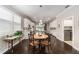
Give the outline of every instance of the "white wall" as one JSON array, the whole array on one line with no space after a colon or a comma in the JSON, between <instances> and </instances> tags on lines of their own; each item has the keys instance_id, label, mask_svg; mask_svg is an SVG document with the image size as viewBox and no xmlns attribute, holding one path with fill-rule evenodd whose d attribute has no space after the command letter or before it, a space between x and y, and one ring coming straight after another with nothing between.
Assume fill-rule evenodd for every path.
<instances>
[{"instance_id":1,"label":"white wall","mask_svg":"<svg viewBox=\"0 0 79 59\"><path fill-rule=\"evenodd\" d=\"M56 29L57 27L57 20L54 21L49 24L49 28L55 27ZM50 33L56 36L57 34L57 30L50 30Z\"/></svg>"},{"instance_id":2,"label":"white wall","mask_svg":"<svg viewBox=\"0 0 79 59\"><path fill-rule=\"evenodd\" d=\"M73 46L78 50L79 50L79 16L75 16L74 21L74 38L73 36L74 39L73 44L74 42ZM79 9L78 8L78 10L79 10Z\"/></svg>"},{"instance_id":3,"label":"white wall","mask_svg":"<svg viewBox=\"0 0 79 59\"><path fill-rule=\"evenodd\" d=\"M63 24L62 20L58 18L59 19L57 19L50 23L49 27L51 28L52 27L56 27L56 29L54 30L50 30L50 34L51 33L55 36L62 41L63 41L63 36L62 38L63 34Z\"/></svg>"},{"instance_id":4,"label":"white wall","mask_svg":"<svg viewBox=\"0 0 79 59\"><path fill-rule=\"evenodd\" d=\"M73 44L73 47L78 50L79 50L79 43L78 45L79 41L79 24L78 26L79 20L79 6L73 6L69 7L66 11L65 9L61 14L58 15L56 20L55 21L59 20L59 24L60 22L64 22L62 23L61 24L61 28L60 26L61 29L56 28L59 29L55 31L58 31L56 33L56 37L57 37L61 40L64 41L64 35L63 37L64 30L63 32L64 28L63 30L64 25L63 27L64 24L63 23L65 22L63 20L67 17L73 16L73 29L72 27L73 31L73 42L72 40ZM53 22L52 21L52 23L53 23ZM51 25L50 24L50 26L51 26ZM52 24L52 26L53 26L53 25ZM59 36L60 37L58 37L58 36Z\"/></svg>"}]
</instances>

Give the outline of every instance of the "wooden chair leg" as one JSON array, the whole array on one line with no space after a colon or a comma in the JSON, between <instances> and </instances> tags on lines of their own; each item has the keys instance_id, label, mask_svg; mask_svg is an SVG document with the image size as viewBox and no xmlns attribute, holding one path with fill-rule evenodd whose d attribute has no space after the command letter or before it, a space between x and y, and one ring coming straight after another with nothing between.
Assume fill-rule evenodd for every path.
<instances>
[{"instance_id":1,"label":"wooden chair leg","mask_svg":"<svg viewBox=\"0 0 79 59\"><path fill-rule=\"evenodd\" d=\"M50 53L54 53L52 51L53 49L51 43L50 45Z\"/></svg>"},{"instance_id":2,"label":"wooden chair leg","mask_svg":"<svg viewBox=\"0 0 79 59\"><path fill-rule=\"evenodd\" d=\"M28 48L28 52L31 52L33 48L33 47L29 45Z\"/></svg>"},{"instance_id":3,"label":"wooden chair leg","mask_svg":"<svg viewBox=\"0 0 79 59\"><path fill-rule=\"evenodd\" d=\"M30 52L30 46L28 46L28 52Z\"/></svg>"},{"instance_id":4,"label":"wooden chair leg","mask_svg":"<svg viewBox=\"0 0 79 59\"><path fill-rule=\"evenodd\" d=\"M48 44L47 49L48 47L48 54L50 52L50 48Z\"/></svg>"},{"instance_id":5,"label":"wooden chair leg","mask_svg":"<svg viewBox=\"0 0 79 59\"><path fill-rule=\"evenodd\" d=\"M33 50L32 51L34 55L35 52L35 46L33 46Z\"/></svg>"}]
</instances>

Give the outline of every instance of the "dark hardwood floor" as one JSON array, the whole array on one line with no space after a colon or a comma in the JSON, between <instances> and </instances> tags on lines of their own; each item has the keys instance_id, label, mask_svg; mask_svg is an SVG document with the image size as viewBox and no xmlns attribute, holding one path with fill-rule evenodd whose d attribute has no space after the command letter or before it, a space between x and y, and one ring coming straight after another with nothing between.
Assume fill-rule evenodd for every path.
<instances>
[{"instance_id":1,"label":"dark hardwood floor","mask_svg":"<svg viewBox=\"0 0 79 59\"><path fill-rule=\"evenodd\" d=\"M76 50L71 46L64 42L60 41L61 40L51 38L51 40L55 40L54 44L55 42L55 45L53 46L50 47L50 50L49 52L47 49L48 48L42 47L40 53L38 47L38 46L33 50L28 50L28 40L24 40L14 47L13 52L14 53L10 52L12 51L10 50L4 53L5 54L79 54L79 51ZM52 50L51 47L53 48ZM53 45L53 41L52 44Z\"/></svg>"}]
</instances>

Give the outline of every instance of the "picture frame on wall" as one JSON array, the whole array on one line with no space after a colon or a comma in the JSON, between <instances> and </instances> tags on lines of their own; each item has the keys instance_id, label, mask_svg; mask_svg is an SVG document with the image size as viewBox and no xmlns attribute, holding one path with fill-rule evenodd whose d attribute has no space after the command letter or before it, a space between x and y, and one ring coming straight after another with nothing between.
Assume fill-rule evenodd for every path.
<instances>
[{"instance_id":1,"label":"picture frame on wall","mask_svg":"<svg viewBox=\"0 0 79 59\"><path fill-rule=\"evenodd\" d=\"M56 30L56 27L51 27L50 30Z\"/></svg>"}]
</instances>

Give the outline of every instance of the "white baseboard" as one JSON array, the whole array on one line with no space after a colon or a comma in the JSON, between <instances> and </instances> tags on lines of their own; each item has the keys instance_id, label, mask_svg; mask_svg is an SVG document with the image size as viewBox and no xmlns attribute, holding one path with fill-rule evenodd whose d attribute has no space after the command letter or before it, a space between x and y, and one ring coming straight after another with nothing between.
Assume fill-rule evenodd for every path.
<instances>
[{"instance_id":1,"label":"white baseboard","mask_svg":"<svg viewBox=\"0 0 79 59\"><path fill-rule=\"evenodd\" d=\"M75 48L78 52L79 50L79 48L78 48L74 46L73 48Z\"/></svg>"},{"instance_id":2,"label":"white baseboard","mask_svg":"<svg viewBox=\"0 0 79 59\"><path fill-rule=\"evenodd\" d=\"M69 43L65 41L64 42L68 44L78 51L79 51L79 48L75 47L73 43Z\"/></svg>"}]
</instances>

